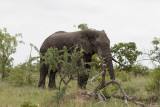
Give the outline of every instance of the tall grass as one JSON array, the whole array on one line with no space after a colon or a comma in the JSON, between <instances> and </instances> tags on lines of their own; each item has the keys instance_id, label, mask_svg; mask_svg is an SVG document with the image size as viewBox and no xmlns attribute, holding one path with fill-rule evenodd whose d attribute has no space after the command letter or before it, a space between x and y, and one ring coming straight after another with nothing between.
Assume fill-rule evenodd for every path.
<instances>
[{"instance_id":1,"label":"tall grass","mask_svg":"<svg viewBox=\"0 0 160 107\"><path fill-rule=\"evenodd\" d=\"M55 97L58 90L51 90L47 88L48 82L48 76L47 79L46 87L45 89L39 88L36 86L28 86L16 87L12 85L11 86L8 82L2 81L4 82L0 81L0 107L20 107L25 102L29 102L34 105L37 105L37 107L57 107L55 106L64 107L104 107L108 106L109 107L124 107L125 105L124 101L122 100L116 99L112 97L109 99L104 103L99 103L95 100L92 100L88 98L84 98L84 99L76 93L80 90L77 87L77 80L74 80L70 82L66 91L66 93L63 97L65 98L59 103L61 104L57 105ZM129 96L131 96L135 97L139 99L144 99L148 97L149 97L144 87L147 82L146 77L142 76L136 76L138 77L130 76L130 78L128 81L122 82L121 82L125 90ZM113 87L112 85L107 88L108 93L111 94L117 91L114 85ZM87 87L88 88L86 89L91 91L93 89L92 85L88 83ZM138 106L132 103L129 103L130 107L138 107ZM39 74L34 74L37 76L37 80L39 78ZM117 78L119 81L123 81L121 79ZM58 76L57 79L58 80L59 80Z\"/></svg>"}]
</instances>

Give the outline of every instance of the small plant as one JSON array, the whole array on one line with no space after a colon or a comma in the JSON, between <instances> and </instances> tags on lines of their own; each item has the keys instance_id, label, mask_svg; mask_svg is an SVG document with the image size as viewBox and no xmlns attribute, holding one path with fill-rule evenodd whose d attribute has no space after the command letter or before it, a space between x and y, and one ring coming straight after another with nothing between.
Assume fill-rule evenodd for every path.
<instances>
[{"instance_id":1,"label":"small plant","mask_svg":"<svg viewBox=\"0 0 160 107\"><path fill-rule=\"evenodd\" d=\"M116 76L122 80L122 82L126 82L130 80L130 78L128 76L127 72L122 70L122 71L119 72L119 71L116 72Z\"/></svg>"},{"instance_id":2,"label":"small plant","mask_svg":"<svg viewBox=\"0 0 160 107\"><path fill-rule=\"evenodd\" d=\"M55 99L57 104L59 105L61 101L65 100L64 99L64 97L67 87L65 86L63 87L57 92L56 91L56 95L54 97Z\"/></svg>"},{"instance_id":3,"label":"small plant","mask_svg":"<svg viewBox=\"0 0 160 107\"><path fill-rule=\"evenodd\" d=\"M102 91L102 93L105 97L106 99L110 99L111 97L111 96L108 92L106 88L105 87Z\"/></svg>"},{"instance_id":4,"label":"small plant","mask_svg":"<svg viewBox=\"0 0 160 107\"><path fill-rule=\"evenodd\" d=\"M22 103L20 107L40 107L38 105L32 104L30 103L32 102L24 102L23 105Z\"/></svg>"}]
</instances>

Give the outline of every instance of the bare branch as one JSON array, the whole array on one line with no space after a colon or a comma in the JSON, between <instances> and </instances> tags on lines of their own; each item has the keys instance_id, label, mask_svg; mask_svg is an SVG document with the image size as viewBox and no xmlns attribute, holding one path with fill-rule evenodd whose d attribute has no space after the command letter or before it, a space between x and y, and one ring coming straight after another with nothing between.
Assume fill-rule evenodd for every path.
<instances>
[{"instance_id":1,"label":"bare branch","mask_svg":"<svg viewBox=\"0 0 160 107\"><path fill-rule=\"evenodd\" d=\"M101 72L93 77L92 78L92 79L88 81L91 82L96 78L104 73L104 71Z\"/></svg>"},{"instance_id":2,"label":"bare branch","mask_svg":"<svg viewBox=\"0 0 160 107\"><path fill-rule=\"evenodd\" d=\"M111 80L107 82L103 85L101 84L100 84L95 88L93 93L97 93L97 91L99 91L104 88L111 84L117 84L119 87L123 95L124 96L120 96L116 97L118 96L114 94L111 96L121 99L123 99L125 100L125 104L128 105L127 100L134 103L143 107L145 107L145 104L139 102L134 100L133 98L128 97L123 88L120 82L119 82L115 80Z\"/></svg>"},{"instance_id":3,"label":"bare branch","mask_svg":"<svg viewBox=\"0 0 160 107\"><path fill-rule=\"evenodd\" d=\"M145 107L145 104L142 103L134 100L133 98L129 98L128 96L127 100L136 104L137 105L141 105L139 106ZM112 94L112 96L119 99L123 99L124 101L124 96L120 96L115 94Z\"/></svg>"},{"instance_id":4,"label":"bare branch","mask_svg":"<svg viewBox=\"0 0 160 107\"><path fill-rule=\"evenodd\" d=\"M121 63L119 61L112 57L112 60L117 63Z\"/></svg>"}]
</instances>

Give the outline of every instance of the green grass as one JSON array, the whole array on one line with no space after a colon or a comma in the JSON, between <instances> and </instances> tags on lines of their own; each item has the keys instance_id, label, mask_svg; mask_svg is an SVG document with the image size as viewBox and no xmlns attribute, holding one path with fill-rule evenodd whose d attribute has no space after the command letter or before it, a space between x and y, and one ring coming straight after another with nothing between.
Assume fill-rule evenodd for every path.
<instances>
[{"instance_id":1,"label":"green grass","mask_svg":"<svg viewBox=\"0 0 160 107\"><path fill-rule=\"evenodd\" d=\"M19 107L25 102L29 102L38 106L39 107L51 107L55 106L64 107L106 107L124 107L125 105L123 100L116 99L112 97L112 98L108 100L104 103L100 103L94 100L90 100L89 98L84 99L80 97L81 98L77 98L79 97L77 93L79 90L77 87L77 80L75 80L69 83L69 88L67 88L66 95L68 96L65 96L63 101L58 105L57 104L53 96L55 96L57 91L58 90L51 90L47 88L43 89L36 86L30 86L16 87L9 84L8 82L4 81L0 81L0 107ZM138 76L137 77L131 76L130 81L123 82L122 84L125 90L129 96L132 96L137 98L140 99L149 97L149 96L146 91L145 92L144 86L147 82L146 77ZM116 91L114 90L110 90L114 88L114 86L110 86L110 88L107 88L107 89L110 94L114 92ZM87 88L87 90L91 90L93 89L92 85L88 83ZM129 103L130 107L138 107L138 106L132 103ZM48 83L46 83L46 88L48 84ZM48 76L47 78L47 82L48 82ZM39 74L35 74L38 75L39 77Z\"/></svg>"}]
</instances>

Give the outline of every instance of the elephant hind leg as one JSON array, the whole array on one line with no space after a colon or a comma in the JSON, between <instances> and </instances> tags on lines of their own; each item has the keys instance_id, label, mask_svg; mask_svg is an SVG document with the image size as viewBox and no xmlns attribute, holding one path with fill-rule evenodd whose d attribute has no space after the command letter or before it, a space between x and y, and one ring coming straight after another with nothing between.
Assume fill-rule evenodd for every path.
<instances>
[{"instance_id":1,"label":"elephant hind leg","mask_svg":"<svg viewBox=\"0 0 160 107\"><path fill-rule=\"evenodd\" d=\"M49 82L48 87L54 89L56 89L56 83L55 79L56 73L58 71L53 72L52 70L50 73L49 80Z\"/></svg>"},{"instance_id":2,"label":"elephant hind leg","mask_svg":"<svg viewBox=\"0 0 160 107\"><path fill-rule=\"evenodd\" d=\"M42 87L45 88L45 83L46 77L48 73L48 67L44 64L42 64L40 68L40 77L38 87Z\"/></svg>"}]
</instances>

